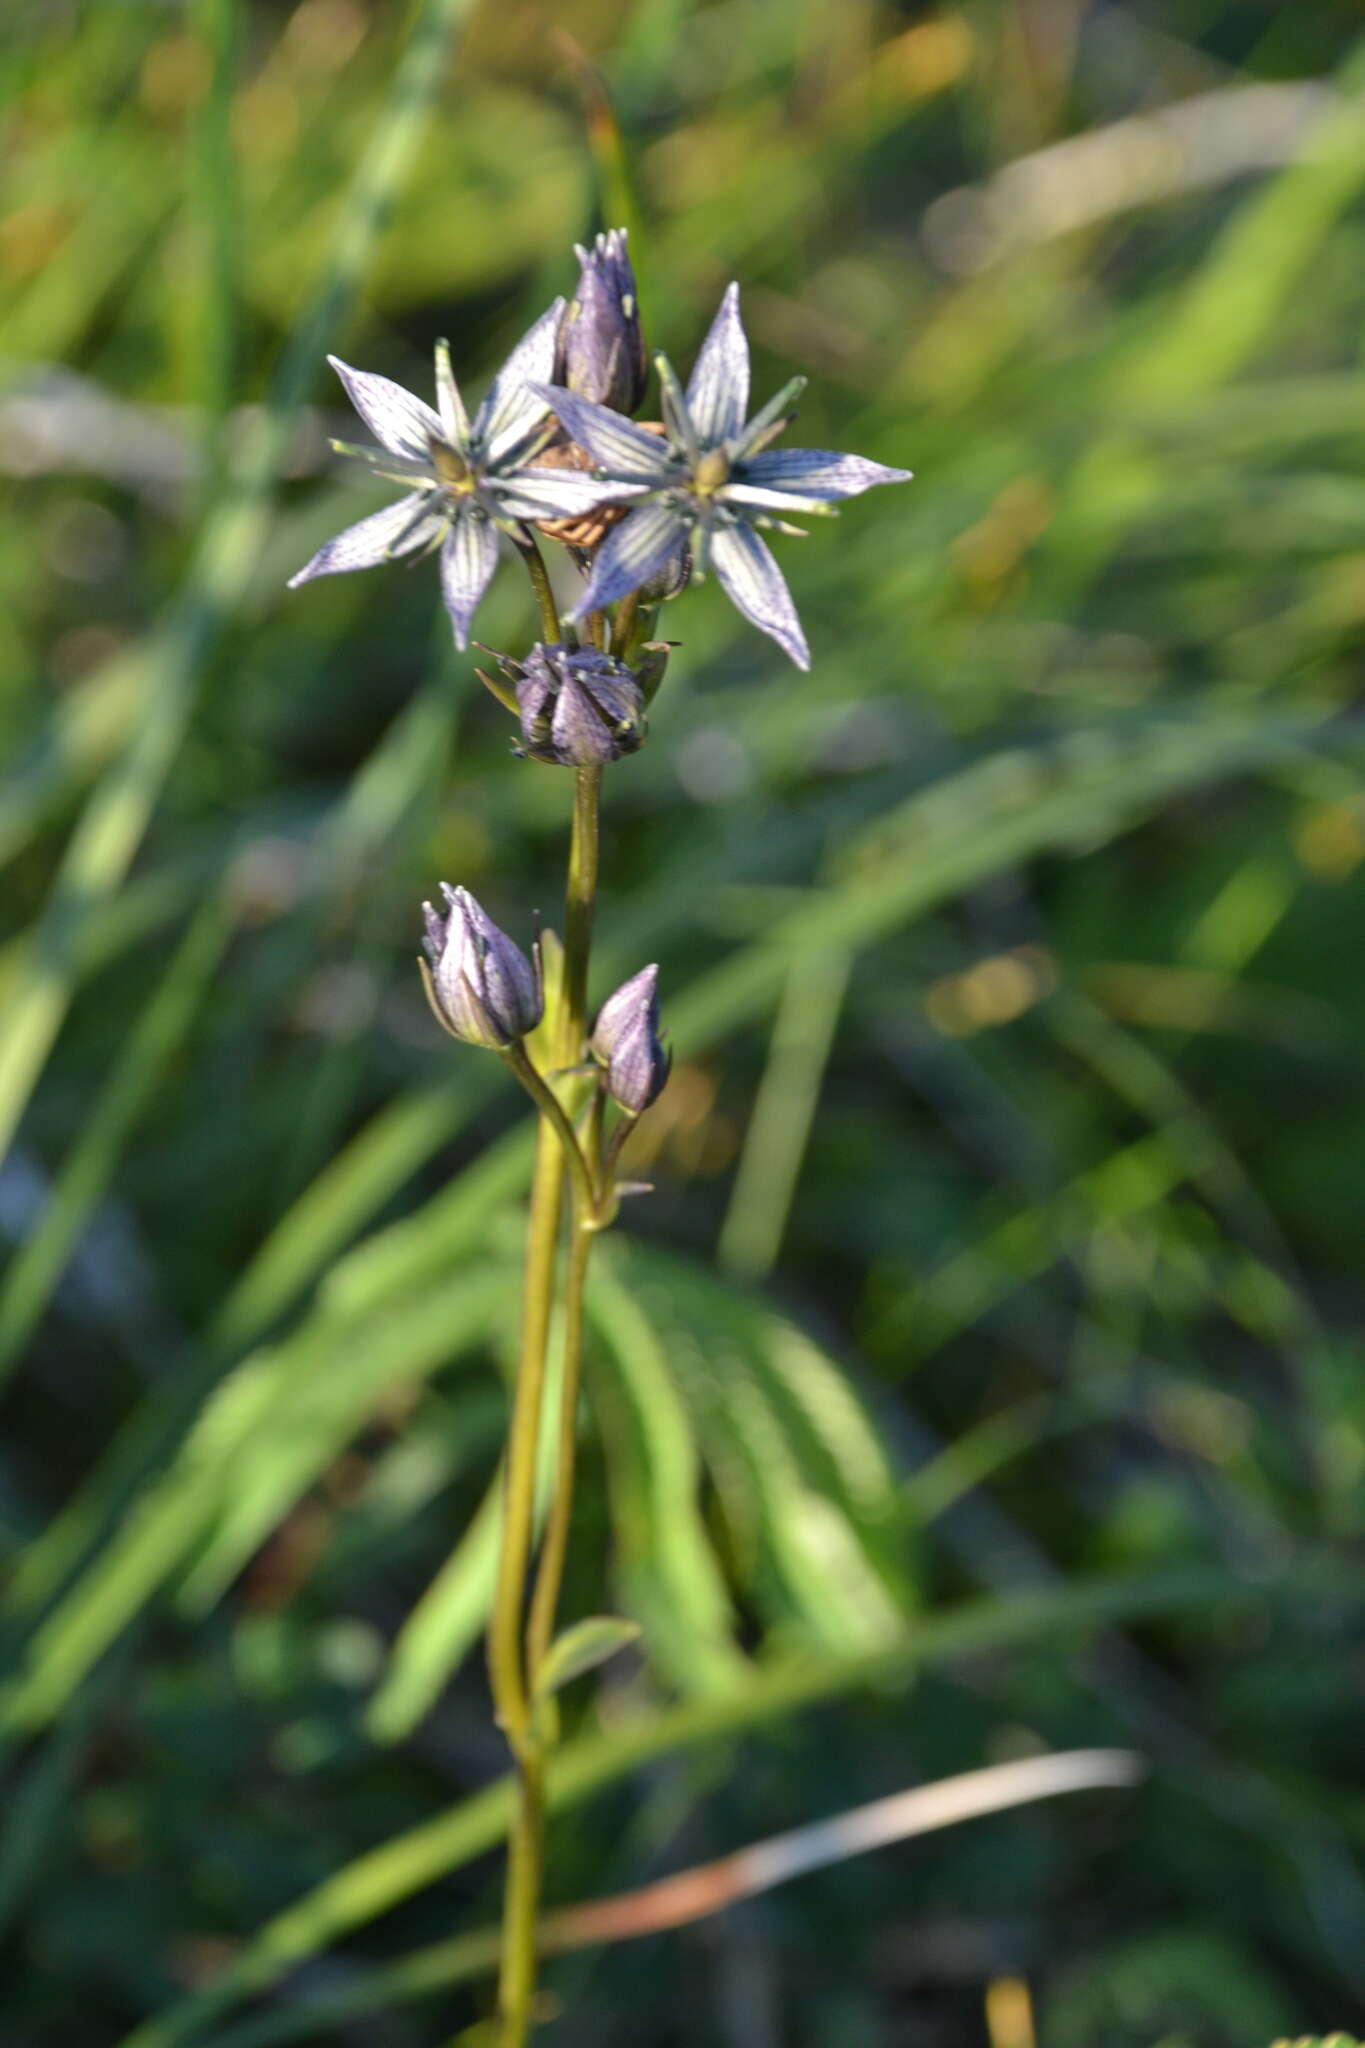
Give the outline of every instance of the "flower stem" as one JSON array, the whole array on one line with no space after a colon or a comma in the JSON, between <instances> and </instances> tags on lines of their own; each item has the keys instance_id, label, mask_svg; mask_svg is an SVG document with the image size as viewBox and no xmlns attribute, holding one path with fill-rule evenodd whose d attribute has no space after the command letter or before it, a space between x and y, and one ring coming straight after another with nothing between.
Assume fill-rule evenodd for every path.
<instances>
[{"instance_id":1,"label":"flower stem","mask_svg":"<svg viewBox=\"0 0 1365 2048\"><path fill-rule=\"evenodd\" d=\"M520 1351L507 1454L503 1538L489 1637L489 1667L495 1702L517 1766L518 1804L510 1838L499 1986L500 2048L524 2048L531 2024L536 1968L536 1930L543 1860L545 1746L532 1698L536 1664L523 1637L534 1526L536 1462L565 1165L574 1176L574 1227L567 1280L565 1378L573 1382L573 1402L561 1405L553 1543L550 1576L538 1579L531 1641L552 1628L568 1535L582 1323L582 1276L596 1205L591 1175L554 1088L534 1071L523 1052L508 1058L538 1101L540 1116L528 1231ZM600 768L577 769L566 897L563 970L550 1037L557 1065L572 1068L583 1055L589 961L598 874ZM530 536L524 554L541 606L546 635L559 638L559 624L543 562Z\"/></svg>"},{"instance_id":2,"label":"flower stem","mask_svg":"<svg viewBox=\"0 0 1365 2048\"><path fill-rule=\"evenodd\" d=\"M586 1212L581 1197L574 1204L563 1303L564 1349L554 1487L552 1503L536 1579L527 1633L526 1664L532 1692L552 1639L567 1555L576 1468L577 1426L582 1364L585 1285L596 1220Z\"/></svg>"},{"instance_id":3,"label":"flower stem","mask_svg":"<svg viewBox=\"0 0 1365 2048\"><path fill-rule=\"evenodd\" d=\"M505 1463L503 1529L488 1646L490 1680L498 1718L519 1765L527 1751L530 1711L521 1645L522 1618L534 1528L536 1466L547 1344L554 1292L563 1174L562 1143L552 1122L541 1113L531 1194L524 1274L520 1344Z\"/></svg>"},{"instance_id":4,"label":"flower stem","mask_svg":"<svg viewBox=\"0 0 1365 2048\"><path fill-rule=\"evenodd\" d=\"M537 1960L536 1925L539 1911L544 1825L544 1762L539 1751L530 1751L518 1764L518 1805L509 1833L508 1864L499 1978L500 2048L522 2048L528 2039L532 2022Z\"/></svg>"},{"instance_id":5,"label":"flower stem","mask_svg":"<svg viewBox=\"0 0 1365 2048\"><path fill-rule=\"evenodd\" d=\"M557 607L548 571L535 539L528 528L523 527L516 543L525 563L541 614L541 629L545 643L559 643L563 636Z\"/></svg>"},{"instance_id":6,"label":"flower stem","mask_svg":"<svg viewBox=\"0 0 1365 2048\"><path fill-rule=\"evenodd\" d=\"M572 1066L583 1058L588 973L599 866L599 810L602 769L598 766L576 768L573 823L566 904L562 1000L559 1015L557 1055L561 1066Z\"/></svg>"}]
</instances>

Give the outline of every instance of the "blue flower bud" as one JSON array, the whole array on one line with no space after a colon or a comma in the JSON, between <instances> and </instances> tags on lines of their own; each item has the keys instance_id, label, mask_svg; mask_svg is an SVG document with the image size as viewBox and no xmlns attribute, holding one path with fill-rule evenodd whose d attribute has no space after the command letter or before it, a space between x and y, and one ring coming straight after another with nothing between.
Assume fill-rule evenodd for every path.
<instances>
[{"instance_id":1,"label":"blue flower bud","mask_svg":"<svg viewBox=\"0 0 1365 2048\"><path fill-rule=\"evenodd\" d=\"M467 1042L501 1049L521 1039L539 1023L543 1010L543 994L536 969L521 950L490 920L468 890L440 884L448 908L444 915L424 903L426 965L423 972L428 994L439 1019L453 1035Z\"/></svg>"},{"instance_id":2,"label":"blue flower bud","mask_svg":"<svg viewBox=\"0 0 1365 2048\"><path fill-rule=\"evenodd\" d=\"M607 1068L607 1090L619 1106L636 1116L656 1100L667 1081L671 1066L671 1055L660 1039L657 999L657 965L649 965L617 989L601 1008L590 1042L591 1053Z\"/></svg>"},{"instance_id":3,"label":"blue flower bud","mask_svg":"<svg viewBox=\"0 0 1365 2048\"><path fill-rule=\"evenodd\" d=\"M647 730L642 690L630 667L600 651L557 644L537 645L523 662L506 665L507 672L515 675L523 743L521 751L535 760L576 767L600 765L635 751L644 743Z\"/></svg>"},{"instance_id":4,"label":"blue flower bud","mask_svg":"<svg viewBox=\"0 0 1365 2048\"><path fill-rule=\"evenodd\" d=\"M648 363L639 315L636 282L627 250L626 230L620 229L598 235L590 251L576 245L581 274L577 290L566 306L558 328L553 381L582 396L624 414L633 414L643 398L648 378Z\"/></svg>"}]
</instances>

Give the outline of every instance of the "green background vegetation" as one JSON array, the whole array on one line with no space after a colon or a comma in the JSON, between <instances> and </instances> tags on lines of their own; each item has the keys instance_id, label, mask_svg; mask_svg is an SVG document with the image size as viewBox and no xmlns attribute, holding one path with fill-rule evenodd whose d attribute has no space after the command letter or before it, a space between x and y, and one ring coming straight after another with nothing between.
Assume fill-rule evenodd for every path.
<instances>
[{"instance_id":1,"label":"green background vegetation","mask_svg":"<svg viewBox=\"0 0 1365 2048\"><path fill-rule=\"evenodd\" d=\"M552 1903L610 1892L913 1782L1036 1750L1116 1741L1151 1759L1145 1784L1000 1817L827 1871L711 1924L553 1965L554 2047L1030 2048L1013 1979L1028 1979L1043 2048L1251 2048L1365 2015L1360 1563L1365 795L1357 698L1365 620L1365 53L1347 0L978 0L934 10L853 0L642 0L91 4L11 0L6 24L0 359L0 841L8 938L0 955L0 1366L6 1377L0 1480L4 2048L301 2040L438 2048L484 2009L439 1945L496 1914L502 1761L479 1663L527 1153L525 1119L497 1065L437 1037L414 973L418 901L445 875L521 934L558 893L568 778L509 758L505 718L452 649L429 567L282 589L319 540L371 506L324 452L343 419L325 348L424 390L440 333L473 386L573 270L568 244L630 207L650 336L685 363L729 277L742 278L760 395L809 370L800 436L916 469L783 552L816 660L802 677L706 587L666 614L677 654L647 748L609 776L599 989L656 957L679 1066L638 1148L655 1190L605 1247L592 1304L591 1417L566 1611L633 1615L646 1645L575 1691L548 1877ZM493 645L524 645L532 612L509 566L478 622ZM596 119L561 27L607 79L624 143ZM1118 125L1200 94L1181 126Z\"/></svg>"}]
</instances>

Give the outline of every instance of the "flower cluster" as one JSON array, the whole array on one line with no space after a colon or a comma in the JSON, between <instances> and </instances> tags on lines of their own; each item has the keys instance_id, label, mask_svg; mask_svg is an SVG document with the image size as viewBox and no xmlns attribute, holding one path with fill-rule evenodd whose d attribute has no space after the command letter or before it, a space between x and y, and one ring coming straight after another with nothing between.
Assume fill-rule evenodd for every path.
<instances>
[{"instance_id":1,"label":"flower cluster","mask_svg":"<svg viewBox=\"0 0 1365 2048\"><path fill-rule=\"evenodd\" d=\"M829 515L840 500L909 474L851 454L777 448L805 381L796 377L750 418L750 359L735 284L727 290L684 389L666 357L657 357L660 420L636 422L649 383L649 365L625 231L609 231L577 251L580 279L570 300L557 300L522 338L471 415L464 404L444 341L435 350L436 409L387 379L330 359L378 449L339 447L403 489L400 499L329 540L293 578L292 584L427 552L439 553L442 594L458 647L465 648L504 536L525 558L542 600L546 635L522 660L494 653L498 674L477 673L519 722L516 752L536 762L573 769L594 793L601 770L645 743L648 705L663 678L670 643L650 638L656 607L711 571L741 613L805 668L809 649L787 586L760 530L801 533L791 517ZM544 1082L525 1045L545 1009L538 950L531 959L492 922L468 890L442 884L445 910L425 904L424 981L435 1015L456 1038L502 1052L545 1107ZM623 1133L664 1088L671 1060L660 1032L655 965L634 974L603 1004L587 1043L599 1089L623 1111L612 1145L590 1167L605 1187ZM584 580L576 602L559 623L535 534L564 545ZM603 1141L600 1115L588 1127Z\"/></svg>"},{"instance_id":2,"label":"flower cluster","mask_svg":"<svg viewBox=\"0 0 1365 2048\"><path fill-rule=\"evenodd\" d=\"M460 648L496 566L499 533L525 546L534 527L571 546L588 579L570 618L581 621L637 593L650 604L711 571L740 612L805 668L809 652L786 582L759 529L800 534L791 517L827 516L841 500L910 473L853 455L772 446L790 423L804 379L796 378L749 418L750 360L735 283L728 288L684 390L666 357L657 358L662 421L642 424L631 419L647 388L647 358L625 232L615 229L577 251L581 278L571 301L557 300L516 346L471 418L464 406L444 342L435 351L436 410L389 380L330 359L359 415L382 446L374 451L335 444L405 490L403 497L327 542L292 579L293 584L426 551L439 552L443 598Z\"/></svg>"}]
</instances>

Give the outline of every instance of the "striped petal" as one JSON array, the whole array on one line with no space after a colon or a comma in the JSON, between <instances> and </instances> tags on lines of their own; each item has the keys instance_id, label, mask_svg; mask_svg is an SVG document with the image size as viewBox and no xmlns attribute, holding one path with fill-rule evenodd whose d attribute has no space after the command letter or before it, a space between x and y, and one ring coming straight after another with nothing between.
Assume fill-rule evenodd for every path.
<instances>
[{"instance_id":1,"label":"striped petal","mask_svg":"<svg viewBox=\"0 0 1365 2048\"><path fill-rule=\"evenodd\" d=\"M748 410L750 383L749 350L740 317L738 284L731 283L699 352L687 388L687 407L703 446L712 446L740 435Z\"/></svg>"},{"instance_id":2,"label":"striped petal","mask_svg":"<svg viewBox=\"0 0 1365 2048\"><path fill-rule=\"evenodd\" d=\"M350 527L327 542L300 571L288 580L290 589L321 576L364 569L413 551L435 537L442 523L440 515L428 512L429 497L421 492L411 494Z\"/></svg>"},{"instance_id":3,"label":"striped petal","mask_svg":"<svg viewBox=\"0 0 1365 2048\"><path fill-rule=\"evenodd\" d=\"M490 479L486 489L494 494L499 510L509 517L534 520L564 517L580 517L603 505L639 496L646 486L596 479L581 472L531 468L518 470L505 479Z\"/></svg>"},{"instance_id":4,"label":"striped petal","mask_svg":"<svg viewBox=\"0 0 1365 2048\"><path fill-rule=\"evenodd\" d=\"M764 541L746 524L715 528L711 536L710 561L723 588L743 615L778 643L799 668L809 669L809 653L800 622L780 569Z\"/></svg>"},{"instance_id":5,"label":"striped petal","mask_svg":"<svg viewBox=\"0 0 1365 2048\"><path fill-rule=\"evenodd\" d=\"M494 573L497 557L496 531L486 515L473 505L464 506L441 549L441 577L443 601L451 620L457 648L467 648L470 623Z\"/></svg>"},{"instance_id":6,"label":"striped petal","mask_svg":"<svg viewBox=\"0 0 1365 2048\"><path fill-rule=\"evenodd\" d=\"M849 454L820 450L771 450L755 455L746 462L736 483L828 502L857 495L873 486L910 480L912 473Z\"/></svg>"},{"instance_id":7,"label":"striped petal","mask_svg":"<svg viewBox=\"0 0 1365 2048\"><path fill-rule=\"evenodd\" d=\"M558 298L516 345L493 381L476 415L472 436L490 464L498 464L527 439L549 410L546 401L529 387L547 382L553 374L556 336L565 301Z\"/></svg>"},{"instance_id":8,"label":"striped petal","mask_svg":"<svg viewBox=\"0 0 1365 2048\"><path fill-rule=\"evenodd\" d=\"M553 410L571 439L589 455L592 461L615 478L657 486L670 472L669 443L658 435L650 433L619 414L554 384L543 384L536 388L549 407Z\"/></svg>"},{"instance_id":9,"label":"striped petal","mask_svg":"<svg viewBox=\"0 0 1365 2048\"><path fill-rule=\"evenodd\" d=\"M690 523L688 517L667 503L647 503L632 511L609 535L597 553L589 582L571 616L576 618L619 600L660 572L683 546Z\"/></svg>"},{"instance_id":10,"label":"striped petal","mask_svg":"<svg viewBox=\"0 0 1365 2048\"><path fill-rule=\"evenodd\" d=\"M327 359L340 378L357 413L382 445L392 453L417 458L425 456L431 439L444 439L442 425L436 413L416 396L383 376L354 369L332 355Z\"/></svg>"}]
</instances>

